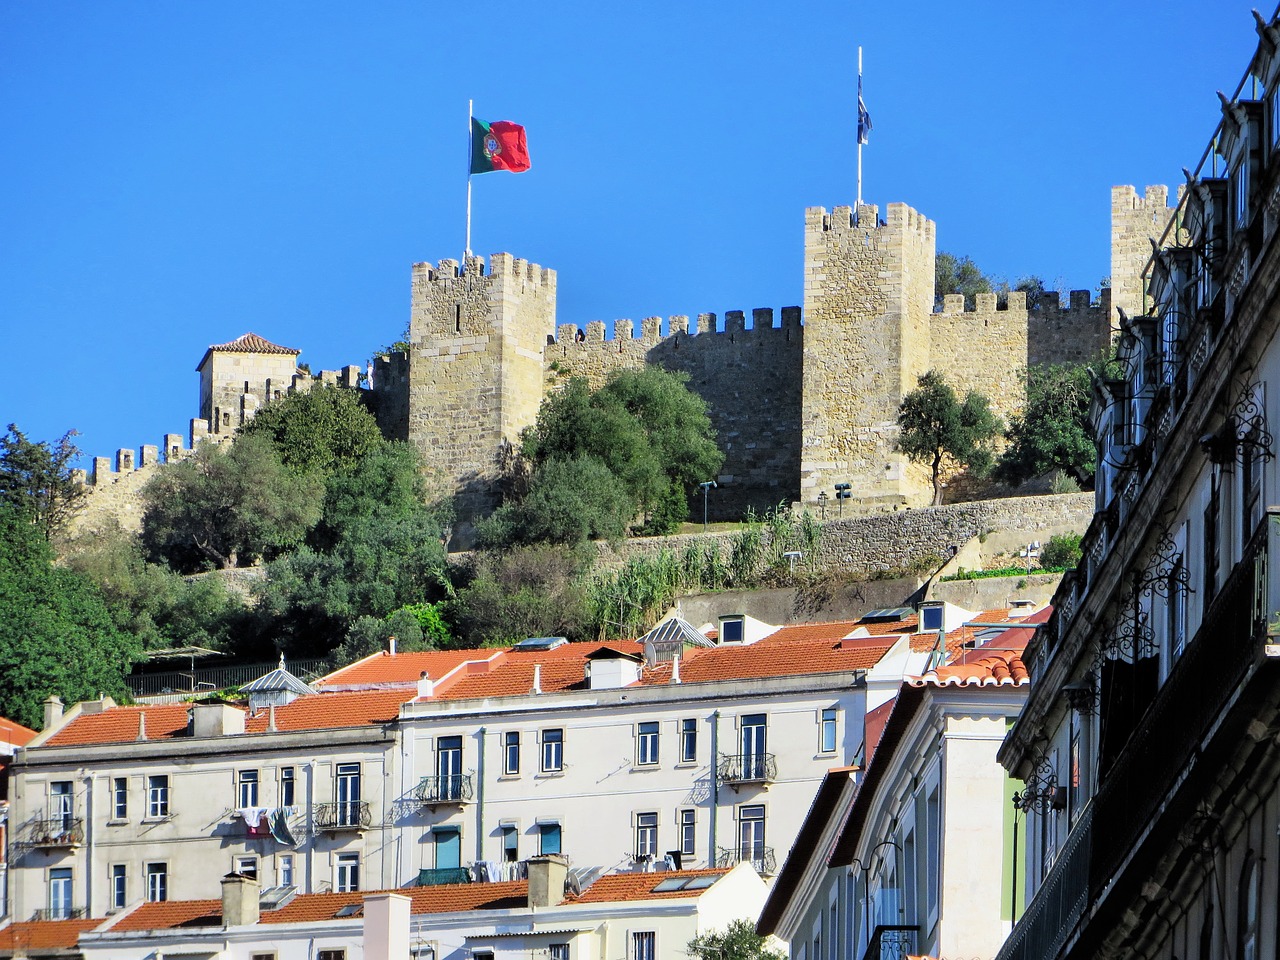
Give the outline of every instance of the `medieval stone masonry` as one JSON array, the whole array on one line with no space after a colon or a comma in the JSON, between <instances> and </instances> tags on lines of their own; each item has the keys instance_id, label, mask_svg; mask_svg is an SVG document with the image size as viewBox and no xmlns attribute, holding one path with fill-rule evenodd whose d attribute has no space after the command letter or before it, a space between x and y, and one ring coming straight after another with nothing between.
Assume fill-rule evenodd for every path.
<instances>
[{"instance_id":1,"label":"medieval stone masonry","mask_svg":"<svg viewBox=\"0 0 1280 960\"><path fill-rule=\"evenodd\" d=\"M367 396L386 436L412 442L421 450L430 471L456 492L462 528L497 505L496 479L522 431L535 422L543 396L576 375L598 385L615 371L654 365L688 375L690 388L704 398L726 458L710 508L714 519L738 520L750 506L761 512L783 502L815 505L819 494L849 483L855 510L873 511L928 503L927 478L895 451L897 408L922 373L938 368L959 391L979 390L1006 421L1021 410L1027 365L1094 359L1108 347L1116 322L1112 304L1140 314L1145 293L1140 275L1152 243L1170 221L1166 187L1115 187L1112 192L1112 289L1093 302L1088 291L1072 291L1064 305L1053 295L1029 309L1024 295L979 295L972 310L956 295L934 305L936 226L906 204L888 204L883 219L877 206L810 208L805 213L803 307L760 308L726 312L722 323L714 313L613 322L557 323L555 271L503 254L413 265L409 351L374 360ZM357 366L310 376L294 369L298 351L249 335L210 348L201 363L201 416L191 422L191 443L223 438L284 390L309 389L315 381L357 389L363 381ZM95 461L95 476L117 481L134 469L133 451L120 451L116 473ZM181 456L181 444L169 434L164 456ZM155 448L146 447L142 460L157 460Z\"/></svg>"}]
</instances>

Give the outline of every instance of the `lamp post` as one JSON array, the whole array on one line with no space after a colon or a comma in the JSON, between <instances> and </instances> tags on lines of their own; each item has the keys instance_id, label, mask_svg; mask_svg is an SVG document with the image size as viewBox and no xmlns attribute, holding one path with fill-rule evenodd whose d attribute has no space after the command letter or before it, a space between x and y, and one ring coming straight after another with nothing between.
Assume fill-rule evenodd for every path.
<instances>
[{"instance_id":1,"label":"lamp post","mask_svg":"<svg viewBox=\"0 0 1280 960\"><path fill-rule=\"evenodd\" d=\"M708 497L709 489L719 486L715 480L700 482L699 486L703 492L704 500L704 534L708 528Z\"/></svg>"},{"instance_id":2,"label":"lamp post","mask_svg":"<svg viewBox=\"0 0 1280 960\"><path fill-rule=\"evenodd\" d=\"M1033 559L1038 559L1041 552L1041 545L1039 541L1033 541L1019 551L1019 557L1026 560L1027 573L1031 574L1032 563Z\"/></svg>"},{"instance_id":3,"label":"lamp post","mask_svg":"<svg viewBox=\"0 0 1280 960\"><path fill-rule=\"evenodd\" d=\"M825 510L828 499L828 495L824 489L817 495L817 500L820 510L820 519L825 521Z\"/></svg>"},{"instance_id":4,"label":"lamp post","mask_svg":"<svg viewBox=\"0 0 1280 960\"><path fill-rule=\"evenodd\" d=\"M863 917L863 931L867 939L866 947L870 947L870 938L873 927L871 920L871 905L870 874L876 869L875 856L884 846L891 846L900 853L902 848L891 838L880 841L867 854L867 863L863 863L861 859L856 857L852 858L850 866L856 865L862 873L864 910ZM880 866L883 866L884 858L880 859Z\"/></svg>"}]
</instances>

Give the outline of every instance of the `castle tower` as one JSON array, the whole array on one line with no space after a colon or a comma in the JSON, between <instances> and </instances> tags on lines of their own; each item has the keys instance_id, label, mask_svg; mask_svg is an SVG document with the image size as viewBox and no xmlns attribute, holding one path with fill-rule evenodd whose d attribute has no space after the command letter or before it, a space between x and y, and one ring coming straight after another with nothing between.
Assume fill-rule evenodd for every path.
<instances>
[{"instance_id":1,"label":"castle tower","mask_svg":"<svg viewBox=\"0 0 1280 960\"><path fill-rule=\"evenodd\" d=\"M207 422L209 435L228 436L250 419L260 407L288 391L297 372L297 358L301 351L277 345L251 332L229 342L209 347L196 369L200 376L200 419Z\"/></svg>"},{"instance_id":2,"label":"castle tower","mask_svg":"<svg viewBox=\"0 0 1280 960\"><path fill-rule=\"evenodd\" d=\"M897 410L902 399L930 367L929 327L934 295L935 225L905 204L889 204L886 222L879 223L876 206L836 207L829 216L823 207L806 209L804 299L804 378L802 403L801 500L812 506L821 490L833 498L835 483L850 483L854 502L873 503L919 502L928 493L921 480L908 472L905 458L894 450Z\"/></svg>"},{"instance_id":3,"label":"castle tower","mask_svg":"<svg viewBox=\"0 0 1280 960\"><path fill-rule=\"evenodd\" d=\"M1145 195L1139 196L1134 186L1112 186L1111 233L1111 306L1123 309L1128 316L1142 315L1146 309L1142 272L1152 255L1151 240L1162 236L1174 211L1168 204L1168 188L1162 185L1145 187ZM1110 317L1114 329L1118 329L1118 313Z\"/></svg>"},{"instance_id":4,"label":"castle tower","mask_svg":"<svg viewBox=\"0 0 1280 960\"><path fill-rule=\"evenodd\" d=\"M504 445L517 443L521 431L535 422L543 393L545 344L555 331L556 272L504 254L494 254L487 272L482 257L468 257L461 267L455 260L442 260L436 267L422 262L413 266L408 385L408 439L419 448L427 465L457 490L461 541L466 539L470 519L489 511L497 502L493 486Z\"/></svg>"}]
</instances>

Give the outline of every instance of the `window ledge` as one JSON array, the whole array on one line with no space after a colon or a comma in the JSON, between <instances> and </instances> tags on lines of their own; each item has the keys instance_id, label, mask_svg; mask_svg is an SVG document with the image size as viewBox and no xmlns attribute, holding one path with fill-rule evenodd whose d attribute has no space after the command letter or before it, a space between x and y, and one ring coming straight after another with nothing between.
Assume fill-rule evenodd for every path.
<instances>
[{"instance_id":1,"label":"window ledge","mask_svg":"<svg viewBox=\"0 0 1280 960\"><path fill-rule=\"evenodd\" d=\"M562 770L555 770L553 771L541 771L535 775L535 779L548 779L559 778L565 776L565 772Z\"/></svg>"},{"instance_id":2,"label":"window ledge","mask_svg":"<svg viewBox=\"0 0 1280 960\"><path fill-rule=\"evenodd\" d=\"M106 821L106 826L127 826L131 822L127 819L119 818L113 818Z\"/></svg>"},{"instance_id":3,"label":"window ledge","mask_svg":"<svg viewBox=\"0 0 1280 960\"><path fill-rule=\"evenodd\" d=\"M166 822L173 819L174 815L172 814L166 814L168 815L153 817L145 817L138 821L142 824L154 824Z\"/></svg>"}]
</instances>

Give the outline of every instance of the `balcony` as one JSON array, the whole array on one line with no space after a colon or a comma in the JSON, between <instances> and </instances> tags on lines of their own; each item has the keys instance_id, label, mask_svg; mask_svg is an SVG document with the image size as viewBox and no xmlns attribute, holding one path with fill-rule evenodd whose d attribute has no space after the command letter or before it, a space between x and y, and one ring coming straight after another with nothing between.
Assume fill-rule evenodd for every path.
<instances>
[{"instance_id":1,"label":"balcony","mask_svg":"<svg viewBox=\"0 0 1280 960\"><path fill-rule=\"evenodd\" d=\"M997 956L997 960L1036 960L1054 956L1083 915L1088 898L1092 836L1093 806L1085 809L1049 873Z\"/></svg>"},{"instance_id":2,"label":"balcony","mask_svg":"<svg viewBox=\"0 0 1280 960\"><path fill-rule=\"evenodd\" d=\"M85 908L58 907L39 909L33 912L32 921L44 921L78 919L83 919L87 916Z\"/></svg>"},{"instance_id":3,"label":"balcony","mask_svg":"<svg viewBox=\"0 0 1280 960\"><path fill-rule=\"evenodd\" d=\"M760 876L773 876L776 872L776 861L774 852L771 847L764 847L757 846L743 849L720 848L714 865L718 868L730 868L742 862L749 862Z\"/></svg>"},{"instance_id":4,"label":"balcony","mask_svg":"<svg viewBox=\"0 0 1280 960\"><path fill-rule=\"evenodd\" d=\"M911 925L887 925L881 924L874 928L866 951L863 956L863 960L903 960L916 953L916 937L919 927Z\"/></svg>"},{"instance_id":5,"label":"balcony","mask_svg":"<svg viewBox=\"0 0 1280 960\"><path fill-rule=\"evenodd\" d=\"M719 781L730 785L751 784L769 784L777 779L776 759L772 753L750 753L735 755L721 755L717 771Z\"/></svg>"},{"instance_id":6,"label":"balcony","mask_svg":"<svg viewBox=\"0 0 1280 960\"><path fill-rule=\"evenodd\" d=\"M26 826L20 842L30 847L47 849L66 848L74 848L80 846L84 840L83 819L74 817L62 816L53 818L32 820Z\"/></svg>"},{"instance_id":7,"label":"balcony","mask_svg":"<svg viewBox=\"0 0 1280 960\"><path fill-rule=\"evenodd\" d=\"M371 825L370 807L367 801L348 801L318 804L315 810L315 823L317 829L330 832L351 831L363 831Z\"/></svg>"},{"instance_id":8,"label":"balcony","mask_svg":"<svg viewBox=\"0 0 1280 960\"><path fill-rule=\"evenodd\" d=\"M471 801L473 797L472 775L424 776L413 791L414 798L425 805L455 804L459 805Z\"/></svg>"}]
</instances>

